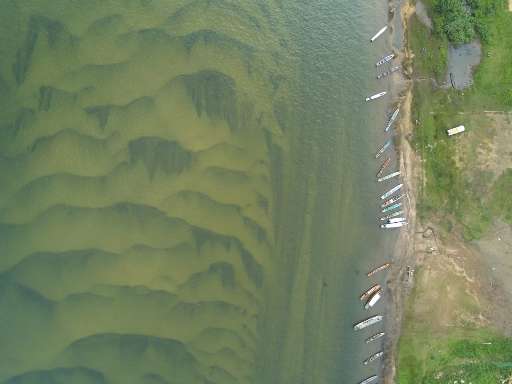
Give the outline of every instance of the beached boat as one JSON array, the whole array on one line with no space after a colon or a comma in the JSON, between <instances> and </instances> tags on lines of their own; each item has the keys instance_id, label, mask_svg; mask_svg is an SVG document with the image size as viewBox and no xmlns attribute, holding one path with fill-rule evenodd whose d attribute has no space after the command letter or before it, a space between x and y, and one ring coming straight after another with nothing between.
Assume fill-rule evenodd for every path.
<instances>
[{"instance_id":1,"label":"beached boat","mask_svg":"<svg viewBox=\"0 0 512 384\"><path fill-rule=\"evenodd\" d=\"M407 221L402 221L404 222L393 223L381 224L381 228L386 229L393 229L402 227L407 225L408 224Z\"/></svg>"},{"instance_id":2,"label":"beached boat","mask_svg":"<svg viewBox=\"0 0 512 384\"><path fill-rule=\"evenodd\" d=\"M401 183L392 188L388 191L382 195L381 194L381 199L383 200L389 197L398 191L403 187L403 184Z\"/></svg>"},{"instance_id":3,"label":"beached boat","mask_svg":"<svg viewBox=\"0 0 512 384\"><path fill-rule=\"evenodd\" d=\"M380 290L373 294L373 295L367 302L364 307L366 310L370 309L379 301L382 296L382 290Z\"/></svg>"},{"instance_id":4,"label":"beached boat","mask_svg":"<svg viewBox=\"0 0 512 384\"><path fill-rule=\"evenodd\" d=\"M373 382L378 379L378 376L376 375L372 375L374 376L371 376L360 382L359 384L369 384Z\"/></svg>"},{"instance_id":5,"label":"beached boat","mask_svg":"<svg viewBox=\"0 0 512 384\"><path fill-rule=\"evenodd\" d=\"M373 42L379 37L387 30L388 26L387 25L385 26L378 31L370 40L370 42Z\"/></svg>"},{"instance_id":6,"label":"beached boat","mask_svg":"<svg viewBox=\"0 0 512 384\"><path fill-rule=\"evenodd\" d=\"M388 93L385 91L383 91L376 94L366 97L365 101L370 101L378 99L382 97Z\"/></svg>"},{"instance_id":7,"label":"beached boat","mask_svg":"<svg viewBox=\"0 0 512 384\"><path fill-rule=\"evenodd\" d=\"M369 297L374 293L381 289L381 286L378 284L376 284L370 288L366 291L361 294L360 296L360 300L363 301L367 299Z\"/></svg>"},{"instance_id":8,"label":"beached boat","mask_svg":"<svg viewBox=\"0 0 512 384\"><path fill-rule=\"evenodd\" d=\"M388 180L398 176L401 174L400 171L397 171L380 178L378 178L378 182L380 182Z\"/></svg>"},{"instance_id":9,"label":"beached boat","mask_svg":"<svg viewBox=\"0 0 512 384\"><path fill-rule=\"evenodd\" d=\"M391 263L386 263L378 267L367 273L367 276L370 277L376 273L386 269L389 267L390 267Z\"/></svg>"},{"instance_id":10,"label":"beached boat","mask_svg":"<svg viewBox=\"0 0 512 384\"><path fill-rule=\"evenodd\" d=\"M399 203L393 204L381 210L383 211L380 212L384 213L389 212L401 207L402 205L402 203L400 201Z\"/></svg>"},{"instance_id":11,"label":"beached boat","mask_svg":"<svg viewBox=\"0 0 512 384\"><path fill-rule=\"evenodd\" d=\"M401 194L401 195L394 197L391 198L387 200L383 203L381 204L381 208L384 208L402 199L407 195L405 194Z\"/></svg>"},{"instance_id":12,"label":"beached boat","mask_svg":"<svg viewBox=\"0 0 512 384\"><path fill-rule=\"evenodd\" d=\"M397 217L395 218L391 218L387 220L388 225L389 224L402 222L406 221L406 218L402 217Z\"/></svg>"},{"instance_id":13,"label":"beached boat","mask_svg":"<svg viewBox=\"0 0 512 384\"><path fill-rule=\"evenodd\" d=\"M382 322L383 316L381 315L376 315L355 324L353 328L355 329L353 330L361 330L365 328L380 322L381 320Z\"/></svg>"},{"instance_id":14,"label":"beached boat","mask_svg":"<svg viewBox=\"0 0 512 384\"><path fill-rule=\"evenodd\" d=\"M387 125L386 123L385 132L386 132L389 130L393 123L396 119L399 113L399 107L397 107L395 111L393 113L388 121Z\"/></svg>"},{"instance_id":15,"label":"beached boat","mask_svg":"<svg viewBox=\"0 0 512 384\"><path fill-rule=\"evenodd\" d=\"M377 152L375 156L375 158L377 158L381 156L391 145L392 144L392 140L390 139L389 138Z\"/></svg>"},{"instance_id":16,"label":"beached boat","mask_svg":"<svg viewBox=\"0 0 512 384\"><path fill-rule=\"evenodd\" d=\"M376 65L377 67L390 61L395 57L395 54L393 53L390 54L383 57L378 61L377 60Z\"/></svg>"},{"instance_id":17,"label":"beached boat","mask_svg":"<svg viewBox=\"0 0 512 384\"><path fill-rule=\"evenodd\" d=\"M380 218L381 221L384 221L390 219L390 218L398 216L404 213L404 211L402 210L398 211L393 213Z\"/></svg>"},{"instance_id":18,"label":"beached boat","mask_svg":"<svg viewBox=\"0 0 512 384\"><path fill-rule=\"evenodd\" d=\"M383 351L379 351L372 355L370 357L363 361L363 364L366 365L367 365L372 362L382 357L384 353Z\"/></svg>"},{"instance_id":19,"label":"beached boat","mask_svg":"<svg viewBox=\"0 0 512 384\"><path fill-rule=\"evenodd\" d=\"M385 334L385 332L380 332L378 333L373 335L365 340L366 343L368 344L384 336Z\"/></svg>"},{"instance_id":20,"label":"beached boat","mask_svg":"<svg viewBox=\"0 0 512 384\"><path fill-rule=\"evenodd\" d=\"M384 171L389 165L391 161L391 158L389 157L387 157L382 164L379 169L376 175L377 178L381 177Z\"/></svg>"},{"instance_id":21,"label":"beached boat","mask_svg":"<svg viewBox=\"0 0 512 384\"><path fill-rule=\"evenodd\" d=\"M400 69L400 66L396 66L391 68L390 69L385 71L381 73L376 76L377 79L381 79L386 77L396 72Z\"/></svg>"}]
</instances>

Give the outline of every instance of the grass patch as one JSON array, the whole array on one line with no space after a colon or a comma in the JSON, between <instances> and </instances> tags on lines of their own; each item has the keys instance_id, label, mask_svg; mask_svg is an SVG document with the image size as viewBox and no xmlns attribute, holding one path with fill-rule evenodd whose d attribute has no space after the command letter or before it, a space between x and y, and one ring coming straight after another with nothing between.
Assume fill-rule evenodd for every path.
<instances>
[{"instance_id":1,"label":"grass patch","mask_svg":"<svg viewBox=\"0 0 512 384\"><path fill-rule=\"evenodd\" d=\"M398 367L398 384L421 384L461 382L479 384L495 384L512 377L512 339L505 338L485 330L475 329L467 329L442 335L433 335L429 332L423 332L405 333L401 338L399 344L400 351Z\"/></svg>"},{"instance_id":2,"label":"grass patch","mask_svg":"<svg viewBox=\"0 0 512 384\"><path fill-rule=\"evenodd\" d=\"M461 300L466 296L463 292L463 288L457 288L452 279L458 279L449 274L436 274L434 280L423 276L424 271L420 269L417 274L415 286L406 304L404 325L399 342L399 348L397 378L398 384L415 384L452 383L456 381L461 384L463 379L466 384L496 384L512 375L512 339L501 336L488 329L477 328L473 325L461 326L456 327L443 325L443 313L435 310L431 311L418 306L418 302L426 305L437 297L442 296L441 301L446 300L446 294L443 288L443 279L450 279L451 289L463 294L441 305L452 304L455 310L470 313L473 309ZM430 299L425 296L430 295Z\"/></svg>"},{"instance_id":3,"label":"grass patch","mask_svg":"<svg viewBox=\"0 0 512 384\"><path fill-rule=\"evenodd\" d=\"M512 12L502 11L492 17L486 18L490 36L489 41L483 45L483 61L476 71L474 80L474 84L471 90L470 104L475 108L484 109L508 109L512 108Z\"/></svg>"},{"instance_id":4,"label":"grass patch","mask_svg":"<svg viewBox=\"0 0 512 384\"><path fill-rule=\"evenodd\" d=\"M444 38L434 38L431 31L428 28L424 27L416 15L413 15L410 22L409 29L409 43L414 47L421 47L416 51L415 49L414 68L416 76L429 77L433 74L435 79L439 82L443 82L446 73L447 61L447 55L448 41Z\"/></svg>"},{"instance_id":5,"label":"grass patch","mask_svg":"<svg viewBox=\"0 0 512 384\"><path fill-rule=\"evenodd\" d=\"M506 196L497 192L489 196L482 196L483 187L479 178L468 178L467 159L458 159L458 138L447 138L446 129L463 123L469 131L474 129L475 147L480 143L477 139L486 134L478 118L459 114L459 112L476 112L490 109L507 110L512 106L512 39L503 36L512 36L512 15L503 9L491 16L486 16L481 18L487 27L488 40L483 46L483 60L476 72L473 87L462 92L451 89L438 89L427 79L434 78L440 82L445 78L448 41L442 34L433 33L414 16L411 20L408 37L410 46L415 54L413 65L416 79L413 91L412 119L415 124L413 143L423 160L425 183L419 195L418 212L421 219L437 219L448 231L458 227L467 240L481 237L495 216L500 214L500 209L508 208ZM509 184L490 188L494 190L504 189ZM427 1L427 6L432 9L433 1Z\"/></svg>"},{"instance_id":6,"label":"grass patch","mask_svg":"<svg viewBox=\"0 0 512 384\"><path fill-rule=\"evenodd\" d=\"M505 221L512 225L512 169L509 169L503 173L494 184L492 191L491 205L494 215L502 217Z\"/></svg>"},{"instance_id":7,"label":"grass patch","mask_svg":"<svg viewBox=\"0 0 512 384\"><path fill-rule=\"evenodd\" d=\"M507 170L490 186L495 174L486 170L474 169L477 164L475 154L485 141L491 142L494 134L487 128L485 110L500 110L509 111L512 106L512 14L501 7L494 14L482 12L478 14L478 33L485 34L482 63L475 72L473 87L462 91L437 88L431 79L443 82L446 70L448 39L441 33L431 32L413 16L408 31L408 42L415 55L413 63L415 80L413 90L412 120L415 125L412 145L421 156L425 180L419 192L417 212L420 218L440 222L447 231L460 230L466 239L479 238L489 226L493 218L501 216L512 225L512 170ZM512 339L503 337L491 331L460 322L459 313L473 314L479 311L478 305L460 293L453 276L436 276L433 280L423 279L419 270L416 285L406 305L405 317L399 347L397 379L399 384L463 383L470 384L496 384L512 379ZM463 123L469 132L458 137L448 138L445 130ZM451 300L441 305L447 294L444 285L450 285ZM428 9L432 11L436 0L425 0ZM434 301L437 308L426 310ZM479 1L479 6L486 6L486 1ZM449 321L444 321L443 314L448 314ZM443 283L443 278L451 280L449 284ZM460 324L451 327L441 324Z\"/></svg>"}]
</instances>

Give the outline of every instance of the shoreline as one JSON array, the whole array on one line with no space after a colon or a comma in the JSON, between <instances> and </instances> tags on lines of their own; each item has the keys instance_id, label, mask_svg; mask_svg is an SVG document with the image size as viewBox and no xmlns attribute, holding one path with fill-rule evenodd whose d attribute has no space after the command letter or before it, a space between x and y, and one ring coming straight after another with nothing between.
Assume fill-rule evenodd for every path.
<instances>
[{"instance_id":1,"label":"shoreline","mask_svg":"<svg viewBox=\"0 0 512 384\"><path fill-rule=\"evenodd\" d=\"M407 266L414 268L415 264L414 244L416 228L416 204L418 172L420 169L416 155L408 140L412 133L413 127L411 119L412 97L412 68L410 64L413 54L410 50L407 39L408 21L415 11L414 6L410 4L409 0L404 0L399 6L399 12L394 12L392 19L396 16L400 18L402 36L400 40L402 46L397 48L400 62L402 67L402 73L400 79L393 82L392 86L398 95L397 100L400 104L401 113L397 123L395 139L397 156L400 171L403 176L403 182L406 186L407 193L408 217L409 225L406 230L400 231L394 247L393 256L393 265L387 277L388 307L386 311L387 320L385 327L387 336L384 343L384 350L387 351L383 369L383 384L391 384L395 382L398 351L398 342L400 337L406 298L412 287L407 281Z\"/></svg>"}]
</instances>

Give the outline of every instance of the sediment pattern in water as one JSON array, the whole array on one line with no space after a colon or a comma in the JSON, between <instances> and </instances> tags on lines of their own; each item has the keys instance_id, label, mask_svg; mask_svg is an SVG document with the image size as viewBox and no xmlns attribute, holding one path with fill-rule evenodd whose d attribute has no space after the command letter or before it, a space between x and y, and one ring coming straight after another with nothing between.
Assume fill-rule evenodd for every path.
<instances>
[{"instance_id":1,"label":"sediment pattern in water","mask_svg":"<svg viewBox=\"0 0 512 384\"><path fill-rule=\"evenodd\" d=\"M266 286L273 264L275 215L286 151L287 89L293 68L281 53L286 45L278 1L179 0L169 1L133 0L89 1L3 1L0 22L0 285L0 381L7 383L252 383Z\"/></svg>"}]
</instances>

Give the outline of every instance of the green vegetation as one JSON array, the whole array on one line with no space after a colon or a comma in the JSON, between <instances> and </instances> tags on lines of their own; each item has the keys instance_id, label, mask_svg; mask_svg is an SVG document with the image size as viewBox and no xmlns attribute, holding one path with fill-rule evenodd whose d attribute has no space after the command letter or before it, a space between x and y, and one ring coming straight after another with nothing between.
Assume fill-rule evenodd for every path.
<instances>
[{"instance_id":1,"label":"green vegetation","mask_svg":"<svg viewBox=\"0 0 512 384\"><path fill-rule=\"evenodd\" d=\"M449 40L455 43L465 43L470 41L473 39L475 31L472 17L470 15L470 11L466 8L464 0L435 0L433 8L435 12L434 17L434 26L439 34L445 34Z\"/></svg>"},{"instance_id":2,"label":"green vegetation","mask_svg":"<svg viewBox=\"0 0 512 384\"><path fill-rule=\"evenodd\" d=\"M506 378L512 377L512 339L501 336L472 322L460 323L460 314L469 319L477 317L481 310L480 305L466 290L466 280L449 268L445 268L434 260L427 268L420 269L416 275L416 284L406 306L404 326L399 342L398 371L397 376L399 384L463 383L468 384L493 384L500 383ZM430 273L432 268L436 273Z\"/></svg>"},{"instance_id":3,"label":"green vegetation","mask_svg":"<svg viewBox=\"0 0 512 384\"><path fill-rule=\"evenodd\" d=\"M512 339L505 338L488 332L476 329L472 329L461 332L456 332L447 337L432 337L431 332L415 333L413 337L403 337L400 342L399 370L398 379L398 384L409 384L452 383L456 381L477 384L492 384L499 383L512 376Z\"/></svg>"},{"instance_id":4,"label":"green vegetation","mask_svg":"<svg viewBox=\"0 0 512 384\"><path fill-rule=\"evenodd\" d=\"M486 110L510 111L512 106L512 24L512 13L505 11L503 1L483 0L466 0L471 9L460 8L460 0L426 0L427 7L433 14L435 28L432 32L413 16L408 29L408 43L414 54L414 78L412 120L415 124L412 144L422 157L423 175L418 201L418 213L421 218L442 223L447 231L457 229L468 239L475 239L482 235L494 218L501 217L512 225L512 168L500 174L491 167L481 167L480 161L488 160L486 154L496 143L496 135L502 126L486 114ZM398 370L398 384L464 383L469 384L494 384L512 380L512 339L503 337L485 328L472 319L478 319L481 312L480 304L468 292L465 279L449 270L449 266L435 265L436 261L429 261L434 272L416 274L416 284L407 306L402 334L399 343ZM473 86L463 91L437 87L445 79L448 41L463 42L471 35L471 27L480 37L483 44L482 62L476 70ZM448 138L445 129L464 123L468 132L458 137ZM458 20L465 11L467 21Z\"/></svg>"},{"instance_id":5,"label":"green vegetation","mask_svg":"<svg viewBox=\"0 0 512 384\"><path fill-rule=\"evenodd\" d=\"M414 47L421 47L415 54L414 69L417 76L425 77L429 77L432 73L437 81L442 81L446 74L447 56L448 40L442 36L435 38L432 35L421 23L415 15L409 27L410 31L409 38L410 45Z\"/></svg>"},{"instance_id":6,"label":"green vegetation","mask_svg":"<svg viewBox=\"0 0 512 384\"><path fill-rule=\"evenodd\" d=\"M512 169L509 169L501 175L494 185L492 193L493 198L491 199L492 203L492 208L495 214L503 217L505 221L512 225Z\"/></svg>"},{"instance_id":7,"label":"green vegetation","mask_svg":"<svg viewBox=\"0 0 512 384\"><path fill-rule=\"evenodd\" d=\"M489 28L489 18L495 16L499 11L505 7L505 0L432 0L430 1L434 15L434 23L435 29L438 35L445 35L452 43L466 43L470 41L475 37L475 32L483 41L488 41L490 37Z\"/></svg>"},{"instance_id":8,"label":"green vegetation","mask_svg":"<svg viewBox=\"0 0 512 384\"><path fill-rule=\"evenodd\" d=\"M418 209L420 217L434 219L445 224L447 231L459 226L466 239L478 238L485 232L493 217L501 215L507 216L506 206L508 202L505 190L511 185L504 182L491 188L482 184L482 178L471 174L474 160L474 152L480 143L492 140L492 132L484 129L488 121L474 113L488 109L509 110L512 104L512 39L501 38L505 36L512 36L512 15L503 8L497 8L499 1L471 1L473 8L483 15L495 15L482 17L489 38L483 45L483 60L476 73L473 87L462 92L451 89L439 89L427 79L434 78L439 83L445 79L448 41L445 35L430 31L414 17L411 21L409 31L409 43L415 55L414 62L415 83L413 93L412 121L416 123L413 144L422 157L425 177L419 200ZM449 139L446 134L446 129L463 123L469 131L473 131L472 142L463 143L472 149L465 154L462 150L463 146L459 139ZM426 3L433 13L439 1L433 1ZM490 194L490 190L504 190L502 194L497 192ZM468 113L462 119L460 113Z\"/></svg>"}]
</instances>

